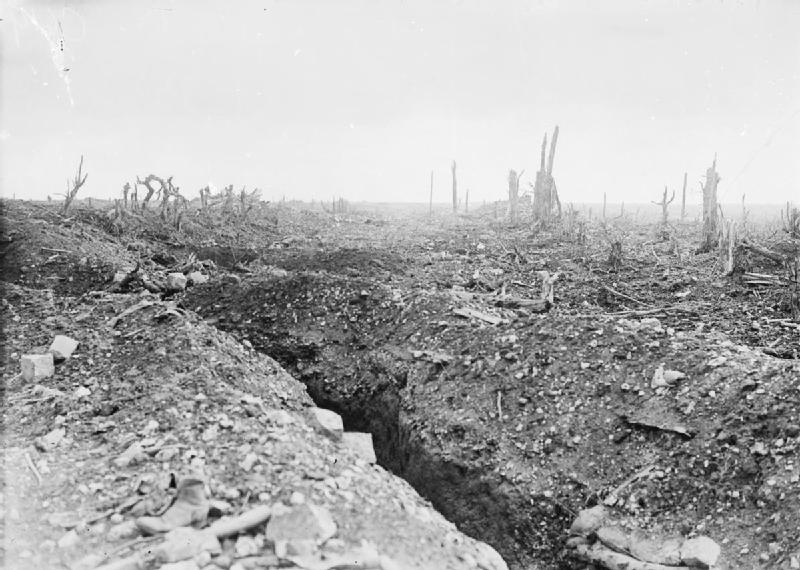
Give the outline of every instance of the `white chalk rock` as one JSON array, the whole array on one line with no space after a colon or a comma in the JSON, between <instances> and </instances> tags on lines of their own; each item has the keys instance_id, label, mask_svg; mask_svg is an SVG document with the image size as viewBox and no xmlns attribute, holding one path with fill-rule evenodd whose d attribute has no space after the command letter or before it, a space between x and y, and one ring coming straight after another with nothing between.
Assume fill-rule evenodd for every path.
<instances>
[{"instance_id":1,"label":"white chalk rock","mask_svg":"<svg viewBox=\"0 0 800 570\"><path fill-rule=\"evenodd\" d=\"M174 272L167 275L166 287L168 291L176 292L185 290L188 281L186 277L183 273L178 272Z\"/></svg>"},{"instance_id":2,"label":"white chalk rock","mask_svg":"<svg viewBox=\"0 0 800 570\"><path fill-rule=\"evenodd\" d=\"M715 541L708 537L704 536L700 536L685 541L681 547L680 552L681 562L685 565L694 568L701 568L705 569L713 567L716 563L721 551L720 547Z\"/></svg>"},{"instance_id":3,"label":"white chalk rock","mask_svg":"<svg viewBox=\"0 0 800 570\"><path fill-rule=\"evenodd\" d=\"M55 369L53 355L49 353L44 355L36 354L23 355L20 360L22 375L26 381L36 381L53 376Z\"/></svg>"},{"instance_id":4,"label":"white chalk rock","mask_svg":"<svg viewBox=\"0 0 800 570\"><path fill-rule=\"evenodd\" d=\"M306 503L289 508L276 504L271 518L266 528L265 535L267 539L273 542L301 540L315 540L321 543L332 537L337 532L337 526L328 510L313 504Z\"/></svg>"},{"instance_id":5,"label":"white chalk rock","mask_svg":"<svg viewBox=\"0 0 800 570\"><path fill-rule=\"evenodd\" d=\"M376 456L373 444L372 435L368 433L354 432L345 432L342 436L342 442L345 446L358 454L364 460L371 464L376 463Z\"/></svg>"},{"instance_id":6,"label":"white chalk rock","mask_svg":"<svg viewBox=\"0 0 800 570\"><path fill-rule=\"evenodd\" d=\"M206 275L199 271L194 271L187 274L188 282L193 285L198 285L203 284L209 281L209 276Z\"/></svg>"},{"instance_id":7,"label":"white chalk rock","mask_svg":"<svg viewBox=\"0 0 800 570\"><path fill-rule=\"evenodd\" d=\"M603 524L606 518L606 509L601 505L597 505L592 508L581 510L570 528L570 535L577 536L588 536L596 532Z\"/></svg>"},{"instance_id":8,"label":"white chalk rock","mask_svg":"<svg viewBox=\"0 0 800 570\"><path fill-rule=\"evenodd\" d=\"M67 336L61 335L56 335L48 351L52 354L55 361L62 361L68 359L76 349L79 343L75 340Z\"/></svg>"},{"instance_id":9,"label":"white chalk rock","mask_svg":"<svg viewBox=\"0 0 800 570\"><path fill-rule=\"evenodd\" d=\"M329 433L338 437L341 437L343 433L343 421L340 415L332 411L321 408L312 408L311 412L313 416L322 427Z\"/></svg>"}]
</instances>

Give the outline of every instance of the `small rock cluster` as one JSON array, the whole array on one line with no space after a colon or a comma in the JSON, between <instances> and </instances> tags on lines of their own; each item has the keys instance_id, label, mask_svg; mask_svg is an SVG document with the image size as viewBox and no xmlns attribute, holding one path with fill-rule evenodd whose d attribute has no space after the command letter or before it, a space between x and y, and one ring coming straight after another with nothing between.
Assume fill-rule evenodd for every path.
<instances>
[{"instance_id":1,"label":"small rock cluster","mask_svg":"<svg viewBox=\"0 0 800 570\"><path fill-rule=\"evenodd\" d=\"M155 546L150 545L122 558L97 566L102 559L99 555L89 555L74 567L104 570L141 570L145 568L157 568L161 570L242 570L288 566L311 570L354 567L379 570L394 570L400 567L390 557L380 554L376 546L366 541L354 547L335 537L338 527L327 508L310 503L300 492L293 495L288 505L281 502L256 506L239 515L220 518L203 529L210 504L202 494L202 486L197 479L190 478L181 483L184 489L195 488L190 497L183 495L161 517L141 517L137 520L120 523L119 527L126 526L120 533L131 539L139 534L156 535L162 539Z\"/></svg>"},{"instance_id":2,"label":"small rock cluster","mask_svg":"<svg viewBox=\"0 0 800 570\"><path fill-rule=\"evenodd\" d=\"M55 364L69 359L78 346L78 342L70 337L62 335L56 335L51 345L46 353L42 354L30 354L22 355L20 359L21 371L22 378L27 382L39 381L54 375L55 371Z\"/></svg>"},{"instance_id":3,"label":"small rock cluster","mask_svg":"<svg viewBox=\"0 0 800 570\"><path fill-rule=\"evenodd\" d=\"M674 570L678 568L687 568L710 569L715 567L721 552L719 545L709 537L701 536L691 538L675 537L651 537L639 529L628 529L610 519L607 509L602 504L579 512L570 529L570 535L566 542L567 547L573 557L606 569L613 570L621 568L628 570Z\"/></svg>"}]
</instances>

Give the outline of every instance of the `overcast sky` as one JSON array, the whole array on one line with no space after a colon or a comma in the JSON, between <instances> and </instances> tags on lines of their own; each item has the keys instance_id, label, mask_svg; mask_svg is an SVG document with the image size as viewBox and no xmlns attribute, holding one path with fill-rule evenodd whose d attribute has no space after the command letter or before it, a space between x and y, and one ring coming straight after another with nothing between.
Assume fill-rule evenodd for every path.
<instances>
[{"instance_id":1,"label":"overcast sky","mask_svg":"<svg viewBox=\"0 0 800 570\"><path fill-rule=\"evenodd\" d=\"M723 200L738 201L745 192L751 202L779 202L800 197L800 3L796 0L511 1L287 0L212 2L195 0L9 1L3 11L0 175L3 195L41 198L62 192L82 153L89 176L84 194L107 197L118 194L124 182L149 173L170 176L191 197L205 184L260 187L266 198L344 198L389 201L427 201L430 170L435 170L435 198L448 200L450 160L457 160L460 188L470 188L471 200L494 200L505 195L508 168L526 169L522 186L534 178L543 133L561 126L554 172L563 201L624 200L630 202L656 200L665 184L680 191L684 170L689 172L690 199L697 201L698 181L717 152Z\"/></svg>"}]
</instances>

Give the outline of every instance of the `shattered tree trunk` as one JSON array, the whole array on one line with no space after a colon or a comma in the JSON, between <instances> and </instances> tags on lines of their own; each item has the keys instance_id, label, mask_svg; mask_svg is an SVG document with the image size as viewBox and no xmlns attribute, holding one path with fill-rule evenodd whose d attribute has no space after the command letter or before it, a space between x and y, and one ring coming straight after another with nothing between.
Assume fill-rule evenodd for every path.
<instances>
[{"instance_id":1,"label":"shattered tree trunk","mask_svg":"<svg viewBox=\"0 0 800 570\"><path fill-rule=\"evenodd\" d=\"M665 186L662 197L662 201L658 202L653 201L652 203L661 206L662 210L662 224L666 225L668 221L668 208L669 204L671 204L675 197L674 191L669 199L667 199L668 188Z\"/></svg>"},{"instance_id":2,"label":"shattered tree trunk","mask_svg":"<svg viewBox=\"0 0 800 570\"><path fill-rule=\"evenodd\" d=\"M735 221L730 219L725 221L725 227L722 234L722 240L720 244L720 257L723 275L729 276L733 273L736 266L736 261L735 257L736 251L736 225Z\"/></svg>"},{"instance_id":3,"label":"shattered tree trunk","mask_svg":"<svg viewBox=\"0 0 800 570\"><path fill-rule=\"evenodd\" d=\"M717 188L718 184L721 179L716 170L716 156L711 166L706 170L706 180L705 185L701 184L703 195L703 240L700 247L701 251L710 251L718 246L719 240L718 234L719 232L718 226L719 222L717 196Z\"/></svg>"},{"instance_id":4,"label":"shattered tree trunk","mask_svg":"<svg viewBox=\"0 0 800 570\"><path fill-rule=\"evenodd\" d=\"M465 213L468 213L469 203L469 188L466 189L465 200Z\"/></svg>"},{"instance_id":5,"label":"shattered tree trunk","mask_svg":"<svg viewBox=\"0 0 800 570\"><path fill-rule=\"evenodd\" d=\"M516 224L518 220L518 209L519 187L519 182L522 172L518 175L515 170L511 169L508 176L509 211L511 224Z\"/></svg>"},{"instance_id":6,"label":"shattered tree trunk","mask_svg":"<svg viewBox=\"0 0 800 570\"><path fill-rule=\"evenodd\" d=\"M456 170L456 162L457 161L453 160L451 165L452 177L452 194L453 210L454 214L457 213L458 203L457 183Z\"/></svg>"},{"instance_id":7,"label":"shattered tree trunk","mask_svg":"<svg viewBox=\"0 0 800 570\"><path fill-rule=\"evenodd\" d=\"M681 221L685 220L686 210L686 195L687 181L688 173L685 171L684 176L682 193L681 216Z\"/></svg>"},{"instance_id":8,"label":"shattered tree trunk","mask_svg":"<svg viewBox=\"0 0 800 570\"><path fill-rule=\"evenodd\" d=\"M605 222L606 220L606 215L607 199L607 195L604 191L603 196L603 200L602 217L602 221Z\"/></svg>"},{"instance_id":9,"label":"shattered tree trunk","mask_svg":"<svg viewBox=\"0 0 800 570\"><path fill-rule=\"evenodd\" d=\"M547 134L545 133L541 149L540 168L537 173L534 187L533 206L534 221L548 223L554 215L554 210L557 210L557 215L561 215L561 208L555 181L552 175L555 152L558 136L559 129L557 125L554 130L547 163L545 165L545 156L547 149Z\"/></svg>"}]
</instances>

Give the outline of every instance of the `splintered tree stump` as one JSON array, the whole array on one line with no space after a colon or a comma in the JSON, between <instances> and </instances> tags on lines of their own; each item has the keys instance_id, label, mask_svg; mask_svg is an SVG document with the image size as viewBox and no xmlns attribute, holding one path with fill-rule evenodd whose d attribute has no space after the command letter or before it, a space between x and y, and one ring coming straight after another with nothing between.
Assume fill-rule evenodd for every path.
<instances>
[{"instance_id":1,"label":"splintered tree stump","mask_svg":"<svg viewBox=\"0 0 800 570\"><path fill-rule=\"evenodd\" d=\"M717 188L718 184L721 179L716 170L716 156L711 166L706 170L706 180L705 184L700 183L703 193L703 236L700 250L705 252L710 251L716 248L719 242L719 227L718 229L719 218L717 198Z\"/></svg>"},{"instance_id":2,"label":"splintered tree stump","mask_svg":"<svg viewBox=\"0 0 800 570\"><path fill-rule=\"evenodd\" d=\"M519 182L522 172L518 175L515 170L511 169L508 176L509 213L511 223L516 224L518 220L518 209L519 187Z\"/></svg>"},{"instance_id":3,"label":"splintered tree stump","mask_svg":"<svg viewBox=\"0 0 800 570\"><path fill-rule=\"evenodd\" d=\"M621 267L622 263L623 252L622 247L622 243L619 239L615 241L611 242L611 247L609 256L608 263L611 266L612 270L617 271Z\"/></svg>"},{"instance_id":4,"label":"splintered tree stump","mask_svg":"<svg viewBox=\"0 0 800 570\"><path fill-rule=\"evenodd\" d=\"M722 239L720 245L720 257L723 275L732 275L736 266L736 223L732 220L725 221L725 227L722 233Z\"/></svg>"},{"instance_id":5,"label":"splintered tree stump","mask_svg":"<svg viewBox=\"0 0 800 570\"><path fill-rule=\"evenodd\" d=\"M554 131L547 163L544 162L547 151L547 134L544 135L541 151L540 162L540 168L536 175L533 195L533 211L534 221L547 224L555 215L561 216L561 205L558 196L556 184L552 174L553 170L554 159L559 130L557 125Z\"/></svg>"}]
</instances>

